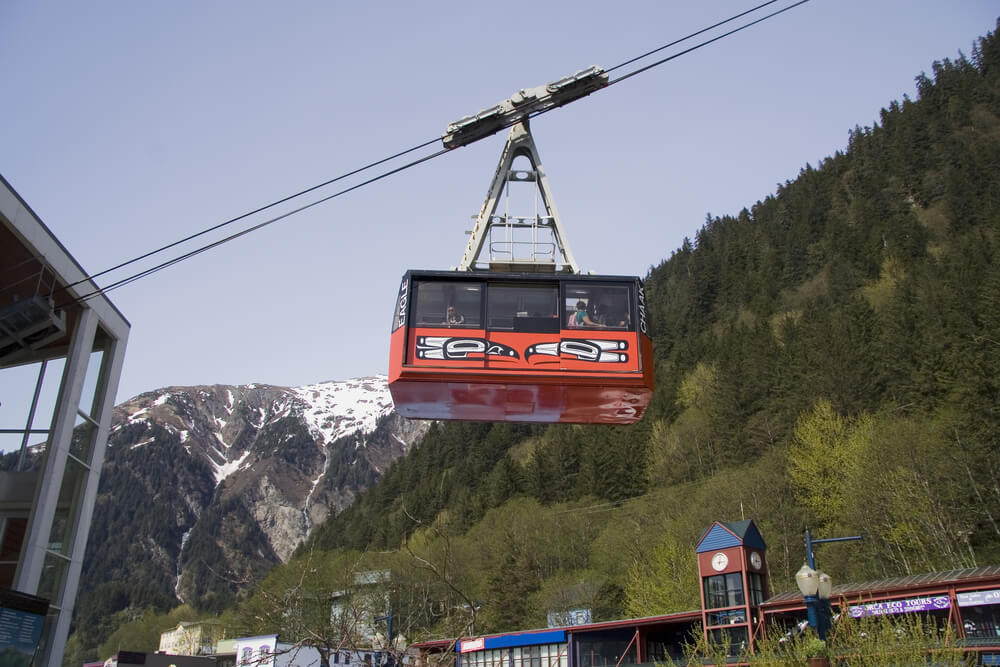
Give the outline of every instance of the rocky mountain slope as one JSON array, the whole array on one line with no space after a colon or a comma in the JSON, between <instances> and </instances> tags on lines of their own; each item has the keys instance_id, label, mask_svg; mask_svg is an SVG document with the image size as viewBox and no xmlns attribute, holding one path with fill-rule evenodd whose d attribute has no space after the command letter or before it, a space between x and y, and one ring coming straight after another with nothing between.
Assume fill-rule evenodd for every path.
<instances>
[{"instance_id":1,"label":"rocky mountain slope","mask_svg":"<svg viewBox=\"0 0 1000 667\"><path fill-rule=\"evenodd\" d=\"M358 493L374 484L394 460L405 455L424 433L428 424L404 420L394 413L384 376L290 388L263 385L171 387L142 394L116 406L82 579L80 613L96 617L131 607L176 604L177 599L206 607L222 607L242 587L263 576L272 565L287 560L312 529L351 504Z\"/></svg>"}]
</instances>

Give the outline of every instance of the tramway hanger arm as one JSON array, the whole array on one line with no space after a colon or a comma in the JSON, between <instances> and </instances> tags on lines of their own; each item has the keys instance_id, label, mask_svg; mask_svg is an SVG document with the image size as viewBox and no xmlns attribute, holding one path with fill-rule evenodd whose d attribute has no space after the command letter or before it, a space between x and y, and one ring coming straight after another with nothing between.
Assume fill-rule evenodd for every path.
<instances>
[{"instance_id":1,"label":"tramway hanger arm","mask_svg":"<svg viewBox=\"0 0 1000 667\"><path fill-rule=\"evenodd\" d=\"M592 66L574 74L548 84L518 91L509 98L476 114L464 117L449 124L442 138L443 147L450 149L457 148L491 135L521 120L556 107L561 106L587 95L608 85L608 74L600 66Z\"/></svg>"}]
</instances>

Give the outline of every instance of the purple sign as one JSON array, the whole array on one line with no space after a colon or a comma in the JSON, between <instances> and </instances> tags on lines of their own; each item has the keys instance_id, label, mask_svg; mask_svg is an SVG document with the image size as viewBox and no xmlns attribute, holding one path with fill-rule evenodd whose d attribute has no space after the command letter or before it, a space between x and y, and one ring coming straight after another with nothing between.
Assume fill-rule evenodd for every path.
<instances>
[{"instance_id":1,"label":"purple sign","mask_svg":"<svg viewBox=\"0 0 1000 667\"><path fill-rule=\"evenodd\" d=\"M985 591L979 591L957 594L958 607L965 607L987 605L1000 604L1000 589Z\"/></svg>"},{"instance_id":2,"label":"purple sign","mask_svg":"<svg viewBox=\"0 0 1000 667\"><path fill-rule=\"evenodd\" d=\"M850 617L859 618L865 616L873 616L949 609L951 605L949 596L945 595L897 600L893 600L849 607Z\"/></svg>"}]
</instances>

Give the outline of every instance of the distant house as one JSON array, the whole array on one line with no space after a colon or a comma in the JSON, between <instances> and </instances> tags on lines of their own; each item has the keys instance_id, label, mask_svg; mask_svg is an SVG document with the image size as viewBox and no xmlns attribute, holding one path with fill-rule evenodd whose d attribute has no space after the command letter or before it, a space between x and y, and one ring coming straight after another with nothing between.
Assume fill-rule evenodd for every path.
<instances>
[{"instance_id":1,"label":"distant house","mask_svg":"<svg viewBox=\"0 0 1000 667\"><path fill-rule=\"evenodd\" d=\"M216 652L216 643L220 640L225 639L225 629L215 620L193 622L182 622L174 629L161 633L158 652L173 655L185 655L189 656L212 655Z\"/></svg>"},{"instance_id":2,"label":"distant house","mask_svg":"<svg viewBox=\"0 0 1000 667\"><path fill-rule=\"evenodd\" d=\"M319 650L310 646L298 646L288 643L279 642L277 634L250 637L236 639L236 667L322 667L323 663Z\"/></svg>"},{"instance_id":3,"label":"distant house","mask_svg":"<svg viewBox=\"0 0 1000 667\"><path fill-rule=\"evenodd\" d=\"M216 662L216 667L235 667L236 659L237 639L222 639L217 642L213 656Z\"/></svg>"},{"instance_id":4,"label":"distant house","mask_svg":"<svg viewBox=\"0 0 1000 667\"><path fill-rule=\"evenodd\" d=\"M321 652L316 647L299 645L279 641L278 635L263 635L237 639L235 649L235 667L396 667L401 664L410 664L409 656L404 656L402 661L388 652L354 648L343 648L330 654L328 665L324 664Z\"/></svg>"},{"instance_id":5,"label":"distant house","mask_svg":"<svg viewBox=\"0 0 1000 667\"><path fill-rule=\"evenodd\" d=\"M119 651L117 654L104 663L105 667L215 667L215 659L208 657L202 657L126 651Z\"/></svg>"},{"instance_id":6,"label":"distant house","mask_svg":"<svg viewBox=\"0 0 1000 667\"><path fill-rule=\"evenodd\" d=\"M331 597L331 624L342 636L351 638L356 645L378 647L388 647L396 637L392 630L391 611L392 604L388 587L393 578L390 570L375 570L355 573L354 585L350 589L334 592Z\"/></svg>"}]
</instances>

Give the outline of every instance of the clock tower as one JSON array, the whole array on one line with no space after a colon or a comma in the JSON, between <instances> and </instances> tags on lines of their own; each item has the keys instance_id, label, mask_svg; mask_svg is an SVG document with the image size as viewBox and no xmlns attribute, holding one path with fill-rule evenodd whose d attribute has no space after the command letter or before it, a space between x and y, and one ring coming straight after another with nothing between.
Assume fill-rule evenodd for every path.
<instances>
[{"instance_id":1,"label":"clock tower","mask_svg":"<svg viewBox=\"0 0 1000 667\"><path fill-rule=\"evenodd\" d=\"M700 539L696 548L701 587L702 617L706 638L716 646L726 647L729 657L737 657L744 648L752 648L753 634L759 619L758 607L768 596L768 576L765 556L766 545L752 520L733 522L715 522Z\"/></svg>"}]
</instances>

